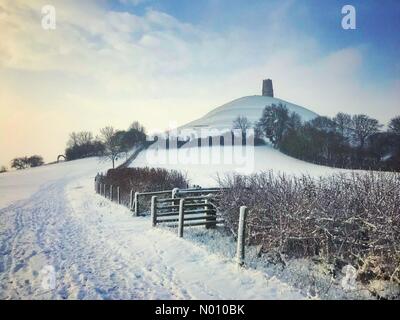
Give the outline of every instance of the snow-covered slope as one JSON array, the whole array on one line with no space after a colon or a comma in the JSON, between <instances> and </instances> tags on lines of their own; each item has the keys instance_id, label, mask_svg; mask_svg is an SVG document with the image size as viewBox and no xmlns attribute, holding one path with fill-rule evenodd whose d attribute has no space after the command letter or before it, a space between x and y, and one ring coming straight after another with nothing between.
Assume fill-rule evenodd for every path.
<instances>
[{"instance_id":1,"label":"snow-covered slope","mask_svg":"<svg viewBox=\"0 0 400 320\"><path fill-rule=\"evenodd\" d=\"M264 272L248 269L238 270L232 258L210 252L206 245L196 244L189 240L178 238L174 232L160 228L152 228L150 217L133 217L128 209L113 203L94 193L93 179L97 171L108 169L109 163L99 163L97 159L85 159L28 170L0 175L1 197L7 199L0 206L0 299L212 299L300 299L305 298L299 291L272 276L268 276ZM229 240L230 246L234 247L233 239L222 239L219 232L202 228L191 228L187 233L195 232L197 239L208 235L225 243Z\"/></svg>"},{"instance_id":2,"label":"snow-covered slope","mask_svg":"<svg viewBox=\"0 0 400 320\"><path fill-rule=\"evenodd\" d=\"M313 164L290 157L269 146L244 147L240 146L218 146L195 148L184 147L177 149L168 149L158 148L155 143L148 149L142 152L131 165L133 167L162 167L168 169L175 169L185 172L191 183L205 187L217 186L216 176L222 176L232 173L240 173L249 174L264 171L272 170L278 172L292 174L308 174L314 176L319 176L347 171Z\"/></svg>"},{"instance_id":3,"label":"snow-covered slope","mask_svg":"<svg viewBox=\"0 0 400 320\"><path fill-rule=\"evenodd\" d=\"M188 143L181 148L168 150L155 144L143 153L130 165L142 167L149 166L185 171L191 183L203 186L216 186L216 177L235 172L249 174L269 170L294 174L310 174L316 176L334 172L334 169L312 164L289 157L268 146L244 148L240 146L231 146L193 147L193 143ZM297 113L303 121L310 121L319 115L308 109L281 99L268 96L253 95L255 96L247 96L234 100L214 109L201 118L169 132L170 136L193 137L193 131L200 137L219 136L232 129L233 121L239 116L245 116L253 125L259 120L265 107L282 104L286 106L289 111ZM235 155L237 159L233 163L217 159L227 154Z\"/></svg>"},{"instance_id":4,"label":"snow-covered slope","mask_svg":"<svg viewBox=\"0 0 400 320\"><path fill-rule=\"evenodd\" d=\"M277 98L255 95L253 96L248 96L237 99L223 105L211 111L201 118L191 122L177 129L192 129L213 128L222 130L231 129L233 120L239 116L245 116L253 123L257 122L260 118L265 107L273 104L277 105L281 103L287 107L289 111L298 113L305 122L319 116L308 109Z\"/></svg>"},{"instance_id":5,"label":"snow-covered slope","mask_svg":"<svg viewBox=\"0 0 400 320\"><path fill-rule=\"evenodd\" d=\"M95 175L98 172L106 170L110 167L110 163L101 161L97 158L89 158L75 161L63 162L24 170L7 172L0 175L0 209L18 200L29 198L45 184L47 184L60 181L60 179L67 180L89 174ZM124 160L122 157L120 160L116 161L116 165L122 164Z\"/></svg>"}]
</instances>

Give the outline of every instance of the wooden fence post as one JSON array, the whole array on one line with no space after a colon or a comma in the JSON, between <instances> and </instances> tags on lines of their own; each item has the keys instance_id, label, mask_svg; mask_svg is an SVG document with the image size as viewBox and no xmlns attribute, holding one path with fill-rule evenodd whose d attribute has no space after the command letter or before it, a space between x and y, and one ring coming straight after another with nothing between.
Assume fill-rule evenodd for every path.
<instances>
[{"instance_id":1,"label":"wooden fence post","mask_svg":"<svg viewBox=\"0 0 400 320\"><path fill-rule=\"evenodd\" d=\"M151 214L152 226L155 227L157 223L157 198L156 196L152 196L151 201Z\"/></svg>"},{"instance_id":2,"label":"wooden fence post","mask_svg":"<svg viewBox=\"0 0 400 320\"><path fill-rule=\"evenodd\" d=\"M131 210L133 210L133 191L131 188L130 193L129 208Z\"/></svg>"},{"instance_id":3,"label":"wooden fence post","mask_svg":"<svg viewBox=\"0 0 400 320\"><path fill-rule=\"evenodd\" d=\"M179 192L179 188L173 188L171 194L171 198L176 198L177 193Z\"/></svg>"},{"instance_id":4,"label":"wooden fence post","mask_svg":"<svg viewBox=\"0 0 400 320\"><path fill-rule=\"evenodd\" d=\"M113 185L110 185L110 201L113 201Z\"/></svg>"},{"instance_id":5,"label":"wooden fence post","mask_svg":"<svg viewBox=\"0 0 400 320\"><path fill-rule=\"evenodd\" d=\"M137 192L135 192L134 197L134 216L139 216L139 193Z\"/></svg>"},{"instance_id":6,"label":"wooden fence post","mask_svg":"<svg viewBox=\"0 0 400 320\"><path fill-rule=\"evenodd\" d=\"M236 257L237 263L240 267L244 264L245 254L245 226L247 214L247 207L245 206L241 206L240 209L239 224L238 228L237 245L237 252Z\"/></svg>"},{"instance_id":7,"label":"wooden fence post","mask_svg":"<svg viewBox=\"0 0 400 320\"><path fill-rule=\"evenodd\" d=\"M183 237L184 221L184 205L185 199L180 199L179 206L179 215L178 232L178 237L182 238Z\"/></svg>"},{"instance_id":8,"label":"wooden fence post","mask_svg":"<svg viewBox=\"0 0 400 320\"><path fill-rule=\"evenodd\" d=\"M217 223L216 218L216 214L214 214L214 211L210 212L207 212L206 215L206 221L208 222L212 222L214 223L206 224L206 229L215 228L216 228ZM212 203L207 199L205 200L205 204L206 206L203 208L206 210L212 210L211 208L213 207L207 205ZM211 216L211 220L210 218Z\"/></svg>"},{"instance_id":9,"label":"wooden fence post","mask_svg":"<svg viewBox=\"0 0 400 320\"><path fill-rule=\"evenodd\" d=\"M105 183L104 186L104 197L107 198L107 191L106 193L107 187L106 189L107 185Z\"/></svg>"},{"instance_id":10,"label":"wooden fence post","mask_svg":"<svg viewBox=\"0 0 400 320\"><path fill-rule=\"evenodd\" d=\"M208 229L212 226L207 223L211 220L208 220L209 215L210 216L208 212L206 212L206 220L207 224L205 226L206 229ZM209 209L208 204L208 200L206 199L205 201L205 205L204 210L208 210Z\"/></svg>"},{"instance_id":11,"label":"wooden fence post","mask_svg":"<svg viewBox=\"0 0 400 320\"><path fill-rule=\"evenodd\" d=\"M120 188L121 187L117 186L117 200L118 204L121 204L120 192Z\"/></svg>"}]
</instances>

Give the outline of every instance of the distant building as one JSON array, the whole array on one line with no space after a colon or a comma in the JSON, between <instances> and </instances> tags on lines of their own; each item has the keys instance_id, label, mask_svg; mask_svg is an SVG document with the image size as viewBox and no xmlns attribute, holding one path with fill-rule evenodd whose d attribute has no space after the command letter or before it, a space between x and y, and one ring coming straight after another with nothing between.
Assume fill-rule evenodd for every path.
<instances>
[{"instance_id":1,"label":"distant building","mask_svg":"<svg viewBox=\"0 0 400 320\"><path fill-rule=\"evenodd\" d=\"M263 96L274 97L273 87L272 80L270 79L265 79L267 80L263 80L262 95Z\"/></svg>"}]
</instances>

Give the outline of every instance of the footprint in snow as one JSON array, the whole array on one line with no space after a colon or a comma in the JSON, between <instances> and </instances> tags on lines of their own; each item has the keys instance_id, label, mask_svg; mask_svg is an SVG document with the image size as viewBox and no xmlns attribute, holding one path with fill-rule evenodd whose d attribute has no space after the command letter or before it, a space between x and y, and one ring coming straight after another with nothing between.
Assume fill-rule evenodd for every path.
<instances>
[{"instance_id":1,"label":"footprint in snow","mask_svg":"<svg viewBox=\"0 0 400 320\"><path fill-rule=\"evenodd\" d=\"M15 267L13 271L15 273L17 272L25 266L24 262L22 261L20 261Z\"/></svg>"}]
</instances>

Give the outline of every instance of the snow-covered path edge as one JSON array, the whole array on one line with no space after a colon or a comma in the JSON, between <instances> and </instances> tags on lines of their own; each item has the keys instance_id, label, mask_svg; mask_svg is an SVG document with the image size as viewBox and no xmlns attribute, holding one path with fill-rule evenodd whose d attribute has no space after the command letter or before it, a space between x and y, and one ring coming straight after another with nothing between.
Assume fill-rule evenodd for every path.
<instances>
[{"instance_id":1,"label":"snow-covered path edge","mask_svg":"<svg viewBox=\"0 0 400 320\"><path fill-rule=\"evenodd\" d=\"M73 183L67 187L67 196L72 208L72 217L84 227L87 235L109 259L105 260L102 267L110 270L110 277L115 276L119 281L110 281L110 286L119 285L121 280L125 284L115 289L117 293L109 298L163 299L300 299L304 298L299 292L275 278L268 279L265 274L259 271L238 268L233 261L208 251L206 247L177 237L175 233L158 228L152 228L148 217L132 217L130 211L107 200L93 193L92 188L92 181L87 178Z\"/></svg>"}]
</instances>

